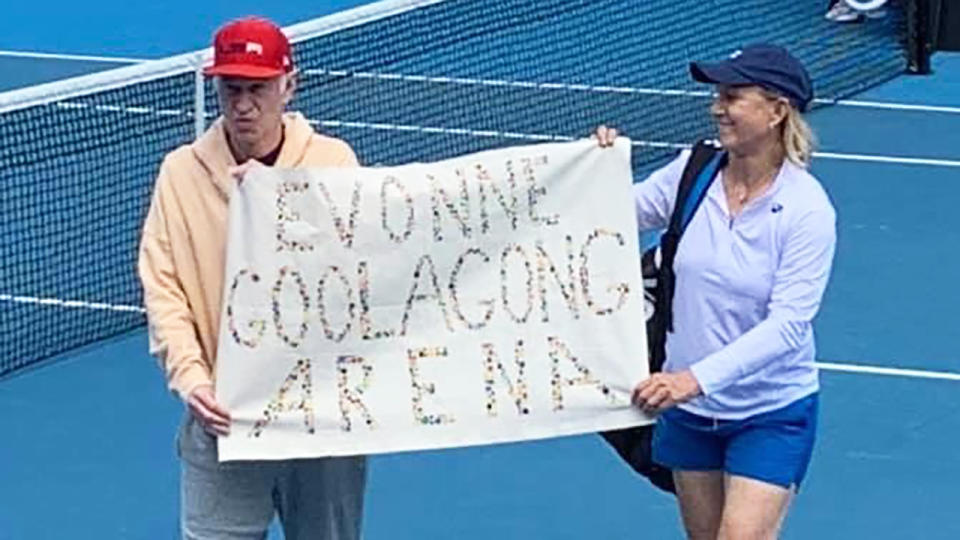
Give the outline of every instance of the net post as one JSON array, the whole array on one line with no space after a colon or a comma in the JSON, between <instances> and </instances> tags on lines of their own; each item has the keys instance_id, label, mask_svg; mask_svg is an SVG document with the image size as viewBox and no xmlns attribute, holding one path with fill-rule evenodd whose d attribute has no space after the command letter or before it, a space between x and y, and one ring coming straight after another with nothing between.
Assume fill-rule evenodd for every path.
<instances>
[{"instance_id":1,"label":"net post","mask_svg":"<svg viewBox=\"0 0 960 540\"><path fill-rule=\"evenodd\" d=\"M908 59L907 72L911 74L925 75L930 73L930 60L932 44L930 37L931 5L931 0L909 0L906 2L908 35L907 39Z\"/></svg>"},{"instance_id":2,"label":"net post","mask_svg":"<svg viewBox=\"0 0 960 540\"><path fill-rule=\"evenodd\" d=\"M198 139L204 132L206 128L205 117L205 79L203 71L203 56L198 54L195 58L194 65L194 83L195 87L194 100L194 108L193 112L194 118L194 131L195 139Z\"/></svg>"}]
</instances>

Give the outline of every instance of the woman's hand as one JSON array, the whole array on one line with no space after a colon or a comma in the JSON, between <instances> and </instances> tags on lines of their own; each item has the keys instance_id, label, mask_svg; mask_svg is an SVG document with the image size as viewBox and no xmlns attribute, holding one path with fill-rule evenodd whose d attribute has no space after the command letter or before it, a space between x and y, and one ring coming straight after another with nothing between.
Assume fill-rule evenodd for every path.
<instances>
[{"instance_id":1,"label":"woman's hand","mask_svg":"<svg viewBox=\"0 0 960 540\"><path fill-rule=\"evenodd\" d=\"M678 373L656 373L636 386L631 400L647 414L654 414L674 406L679 403L685 402L702 393L700 386L690 370L686 370Z\"/></svg>"},{"instance_id":2,"label":"woman's hand","mask_svg":"<svg viewBox=\"0 0 960 540\"><path fill-rule=\"evenodd\" d=\"M618 131L614 128L601 125L597 127L592 137L597 139L598 143L601 148L611 147L618 135Z\"/></svg>"}]
</instances>

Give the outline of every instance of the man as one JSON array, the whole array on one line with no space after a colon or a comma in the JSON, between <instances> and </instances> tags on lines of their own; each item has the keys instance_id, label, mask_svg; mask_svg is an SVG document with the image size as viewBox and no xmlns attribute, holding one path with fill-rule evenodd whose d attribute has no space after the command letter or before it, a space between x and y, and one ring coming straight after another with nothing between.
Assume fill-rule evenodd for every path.
<instances>
[{"instance_id":1,"label":"man","mask_svg":"<svg viewBox=\"0 0 960 540\"><path fill-rule=\"evenodd\" d=\"M178 451L181 461L181 531L184 539L262 539L275 512L279 514L287 539L317 538L343 540L359 539L366 465L363 457L311 459L273 462L218 462L216 437L229 434L230 416L215 400L214 376L225 261L229 196L246 165L254 161L279 167L357 166L355 155L345 142L315 133L301 114L283 112L294 92L294 71L289 42L278 27L267 20L250 18L227 23L214 37L214 63L205 74L215 77L222 115L201 138L168 154L161 165L140 246L139 272L144 287L152 353L159 357L171 389L183 399L188 409L178 436Z\"/></svg>"}]
</instances>

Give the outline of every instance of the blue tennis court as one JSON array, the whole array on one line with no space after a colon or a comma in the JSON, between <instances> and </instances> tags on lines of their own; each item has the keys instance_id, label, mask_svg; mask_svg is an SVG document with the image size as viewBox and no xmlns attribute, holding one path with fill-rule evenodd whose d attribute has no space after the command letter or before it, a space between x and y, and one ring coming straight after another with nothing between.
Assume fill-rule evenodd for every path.
<instances>
[{"instance_id":1,"label":"blue tennis court","mask_svg":"<svg viewBox=\"0 0 960 540\"><path fill-rule=\"evenodd\" d=\"M960 539L956 487L960 479L960 337L959 228L956 223L960 184L960 54L935 53L931 76L899 75L809 114L822 144L813 168L838 209L839 242L832 281L816 324L821 373L821 429L810 473L786 523L783 538ZM162 374L148 354L145 331L140 327L78 348L0 380L0 539L176 538L179 473L173 442L182 407L165 389ZM537 442L372 457L364 524L366 539L489 539L682 538L675 502L639 479L594 435ZM67 3L52 24L47 10L24 4L15 7L29 24L0 23L0 48L54 55L0 54L0 91L91 73L203 47L212 29L227 18L257 11L288 25L363 3L340 1L314 6L294 1L267 10L253 2L209 5L196 18L184 17L189 8L101 5L91 8L104 22L83 31L68 31L75 6ZM372 127L402 124L382 110L361 122L347 123L335 98L328 126L348 140L368 138ZM403 74L469 76L474 80L508 78L510 74L482 72L482 62L462 65L458 73L444 73L436 64L399 60L392 67ZM615 112L628 107L614 98L601 97L581 114L583 126L618 120ZM433 135L408 129L391 152L400 155ZM426 89L420 100L470 98L471 87L436 97ZM369 163L400 159L389 152L369 151ZM551 126L528 125L526 132L565 133ZM669 61L681 64L699 51L693 47ZM468 110L460 123L479 132L492 127L471 124ZM598 118L590 112L606 105L613 116ZM0 295L17 295L0 279ZM544 68L538 81L558 75ZM328 92L335 92L339 80L334 73ZM617 79L579 83L614 85ZM6 299L0 310L15 309Z\"/></svg>"}]
</instances>

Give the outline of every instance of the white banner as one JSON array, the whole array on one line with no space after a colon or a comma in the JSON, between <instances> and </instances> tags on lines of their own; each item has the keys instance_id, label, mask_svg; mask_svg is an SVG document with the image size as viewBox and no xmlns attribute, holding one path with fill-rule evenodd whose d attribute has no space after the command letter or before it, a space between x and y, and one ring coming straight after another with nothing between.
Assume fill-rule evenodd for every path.
<instances>
[{"instance_id":1,"label":"white banner","mask_svg":"<svg viewBox=\"0 0 960 540\"><path fill-rule=\"evenodd\" d=\"M297 170L255 169L232 194L224 302L217 367L217 397L234 418L230 436L220 439L220 460L276 459L363 454L471 445L544 438L630 426L649 422L629 401L633 385L647 376L646 343L637 232L631 192L629 142L621 137L613 149L601 149L592 141L517 147L479 153L435 163L379 168Z\"/></svg>"}]
</instances>

